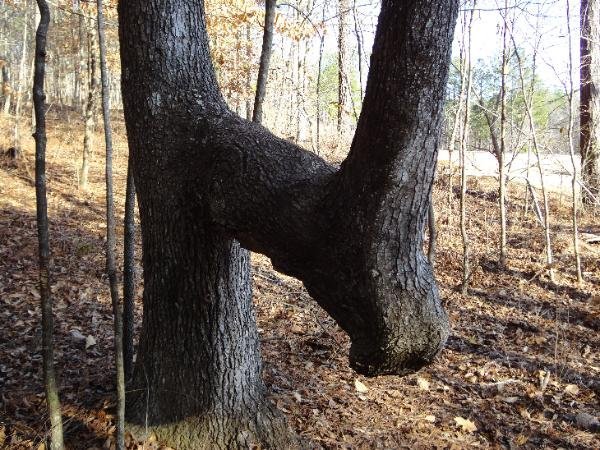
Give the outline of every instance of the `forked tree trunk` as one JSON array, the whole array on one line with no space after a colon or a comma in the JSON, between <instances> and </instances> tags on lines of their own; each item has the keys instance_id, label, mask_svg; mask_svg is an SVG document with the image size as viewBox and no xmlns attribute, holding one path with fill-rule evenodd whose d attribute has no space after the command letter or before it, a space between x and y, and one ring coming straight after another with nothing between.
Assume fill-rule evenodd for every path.
<instances>
[{"instance_id":1,"label":"forked tree trunk","mask_svg":"<svg viewBox=\"0 0 600 450\"><path fill-rule=\"evenodd\" d=\"M277 269L302 280L312 296L351 336L350 365L365 375L408 374L431 362L443 346L449 331L431 268L423 252L423 235L433 180L450 52L458 1L383 2L363 109L349 156L339 170L312 154L231 113L219 92L209 54L202 1L131 0L119 3L119 11L125 116L138 195L144 254L144 317L127 414L132 427L152 429L160 439L179 449L218 448L245 448L252 444L285 449L297 444L280 416L265 399L260 374L260 357L248 275L249 254L242 247L268 255Z\"/></svg>"}]
</instances>

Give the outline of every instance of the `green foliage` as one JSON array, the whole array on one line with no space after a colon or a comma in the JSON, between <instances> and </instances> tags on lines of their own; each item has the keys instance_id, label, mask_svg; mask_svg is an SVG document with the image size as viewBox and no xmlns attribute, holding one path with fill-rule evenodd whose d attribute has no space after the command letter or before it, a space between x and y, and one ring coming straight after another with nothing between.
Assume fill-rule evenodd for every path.
<instances>
[{"instance_id":1,"label":"green foliage","mask_svg":"<svg viewBox=\"0 0 600 450\"><path fill-rule=\"evenodd\" d=\"M325 55L321 72L320 85L320 110L325 112L330 120L335 120L337 116L338 98L338 87L339 83L338 72L338 64L337 55L335 53ZM352 70L347 76L349 81L351 94L351 101L348 106L351 112L350 116L354 121L354 110L359 116L361 109L360 85L356 71Z\"/></svg>"},{"instance_id":2,"label":"green foliage","mask_svg":"<svg viewBox=\"0 0 600 450\"><path fill-rule=\"evenodd\" d=\"M480 59L473 64L470 121L470 140L472 147L479 149L492 149L492 132L499 137L500 113L501 59L497 56L486 60ZM528 126L524 95L519 74L518 61L514 53L510 53L507 66L506 87L506 104L508 151L525 151L527 141L521 132L528 133ZM533 93L531 101L532 112L536 130L540 133L546 133L551 125L553 114L564 107L564 98L559 90L546 85L534 72L532 58L523 56L524 52L520 51L522 63L526 95L530 95L530 89L533 84ZM446 100L447 123L450 128L457 108L461 79L459 69L459 61L453 61L449 77Z\"/></svg>"}]
</instances>

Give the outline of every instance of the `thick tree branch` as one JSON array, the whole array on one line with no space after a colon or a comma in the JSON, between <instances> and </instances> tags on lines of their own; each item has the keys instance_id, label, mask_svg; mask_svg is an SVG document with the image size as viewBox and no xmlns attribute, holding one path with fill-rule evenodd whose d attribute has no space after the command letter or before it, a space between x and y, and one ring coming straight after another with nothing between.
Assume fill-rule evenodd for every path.
<instances>
[{"instance_id":1,"label":"thick tree branch","mask_svg":"<svg viewBox=\"0 0 600 450\"><path fill-rule=\"evenodd\" d=\"M350 155L339 171L317 156L276 137L261 126L247 122L227 109L218 90L208 51L202 1L176 0L165 2L156 0L120 2L121 35L125 90L135 87L137 96L125 96L125 112L128 117L145 117L144 121L127 120L141 210L157 201L165 205L165 215L171 211L237 240L246 248L268 255L277 269L301 279L314 298L352 337L351 363L358 371L369 375L411 372L430 362L443 345L448 334L448 320L441 306L432 271L422 251L424 223L434 174L451 42L459 2L384 1L376 37L365 102ZM140 50L139 44L150 32L135 18L149 14L168 18L150 30L153 42ZM150 219L142 214L142 230Z\"/></svg>"}]
</instances>

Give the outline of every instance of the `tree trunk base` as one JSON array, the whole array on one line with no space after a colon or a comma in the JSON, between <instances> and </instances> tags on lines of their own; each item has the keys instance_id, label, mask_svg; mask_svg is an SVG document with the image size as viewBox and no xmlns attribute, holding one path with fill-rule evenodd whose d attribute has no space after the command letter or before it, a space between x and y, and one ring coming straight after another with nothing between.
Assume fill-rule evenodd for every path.
<instances>
[{"instance_id":1,"label":"tree trunk base","mask_svg":"<svg viewBox=\"0 0 600 450\"><path fill-rule=\"evenodd\" d=\"M285 417L273 406L265 404L255 411L240 413L236 416L230 415L225 417L217 414L208 412L202 416L191 417L174 423L147 425L128 422L126 426L127 432L135 442L141 442L156 441L177 450L228 449L287 449L318 448L307 442L303 442L288 426Z\"/></svg>"}]
</instances>

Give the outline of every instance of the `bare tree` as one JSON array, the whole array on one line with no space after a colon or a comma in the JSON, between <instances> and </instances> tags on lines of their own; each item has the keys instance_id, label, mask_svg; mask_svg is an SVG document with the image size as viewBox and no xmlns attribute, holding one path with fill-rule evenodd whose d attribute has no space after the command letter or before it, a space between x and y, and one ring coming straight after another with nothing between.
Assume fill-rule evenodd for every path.
<instances>
[{"instance_id":1,"label":"bare tree","mask_svg":"<svg viewBox=\"0 0 600 450\"><path fill-rule=\"evenodd\" d=\"M79 186L84 189L88 186L89 167L92 151L93 134L96 120L97 105L96 104L98 87L97 70L97 36L92 17L85 17L86 29L86 39L88 50L88 63L87 67L88 79L88 94L85 112L85 128L82 158L82 163L80 171Z\"/></svg>"},{"instance_id":2,"label":"bare tree","mask_svg":"<svg viewBox=\"0 0 600 450\"><path fill-rule=\"evenodd\" d=\"M466 220L466 195L467 189L466 154L468 143L470 112L470 98L472 79L472 66L471 62L472 53L471 49L472 37L473 10L478 2L474 0L473 5L473 9L469 12L465 11L463 14L463 45L465 49L466 59L465 69L466 73L466 81L464 101L464 111L463 121L461 129L460 148L461 180L460 211L460 222L461 236L463 247L463 272L461 289L463 294L467 294L468 290L471 271L469 258L470 248ZM467 36L467 41L466 45L464 44L465 32Z\"/></svg>"},{"instance_id":3,"label":"bare tree","mask_svg":"<svg viewBox=\"0 0 600 450\"><path fill-rule=\"evenodd\" d=\"M51 450L60 450L64 449L61 411L56 374L54 368L53 333L53 317L49 267L50 256L47 205L45 163L46 141L45 102L44 83L47 33L50 19L50 13L46 0L37 0L38 7L40 12L40 20L36 34L33 97L36 120L36 129L34 135L36 146L35 170L38 238L39 246L39 274L42 317L42 347L44 383L51 427Z\"/></svg>"},{"instance_id":4,"label":"bare tree","mask_svg":"<svg viewBox=\"0 0 600 450\"><path fill-rule=\"evenodd\" d=\"M541 159L536 127L533 115L533 96L535 88L536 63L537 51L539 43L539 37L534 47L532 67L533 67L529 89L526 89L523 63L513 34L511 29L511 36L517 61L521 91L523 96L525 111L527 116L533 150L536 157L537 167L539 173L544 207L543 219L535 197L535 193L527 175L527 186L530 192L538 219L543 223L546 254L546 262L551 281L555 281L553 253L552 249L549 200L545 182L545 176ZM529 154L527 171L529 175Z\"/></svg>"},{"instance_id":5,"label":"bare tree","mask_svg":"<svg viewBox=\"0 0 600 450\"><path fill-rule=\"evenodd\" d=\"M26 73L27 69L27 53L29 26L29 8L27 8L23 18L24 23L22 35L22 48L18 75L17 90L15 94L13 141L13 147L17 156L21 150L20 121L21 111L23 96L27 77ZM30 4L27 2L26 7Z\"/></svg>"},{"instance_id":6,"label":"bare tree","mask_svg":"<svg viewBox=\"0 0 600 450\"><path fill-rule=\"evenodd\" d=\"M257 79L256 92L252 120L259 123L262 123L262 108L265 96L268 77L268 73L271 56L273 37L273 29L275 17L276 4L276 0L265 0L265 17L263 41L258 74Z\"/></svg>"},{"instance_id":7,"label":"bare tree","mask_svg":"<svg viewBox=\"0 0 600 450\"><path fill-rule=\"evenodd\" d=\"M338 18L339 22L338 29L338 91L337 118L337 125L338 139L342 137L346 131L346 112L348 105L348 98L349 94L346 80L347 74L347 48L346 35L348 27L348 17L349 7L348 0L338 0Z\"/></svg>"},{"instance_id":8,"label":"bare tree","mask_svg":"<svg viewBox=\"0 0 600 450\"><path fill-rule=\"evenodd\" d=\"M117 403L117 419L116 442L117 449L124 450L125 446L124 438L125 412L125 385L123 351L123 327L121 309L119 299L116 265L116 240L112 164L112 132L110 120L110 99L106 61L106 43L104 27L103 6L102 0L97 0L97 27L99 44L102 108L106 150L105 167L106 191L106 210L107 230L106 253L106 268L109 281L114 320L114 352L116 375Z\"/></svg>"},{"instance_id":9,"label":"bare tree","mask_svg":"<svg viewBox=\"0 0 600 450\"><path fill-rule=\"evenodd\" d=\"M571 188L572 192L572 221L573 243L575 262L575 267L578 283L583 281L580 252L579 248L578 215L579 204L578 199L578 172L574 147L573 138L574 114L574 94L573 71L573 61L571 37L572 37L571 28L570 0L566 0L566 10L568 42L568 83L565 87L569 108L567 133L569 150L572 166Z\"/></svg>"},{"instance_id":10,"label":"bare tree","mask_svg":"<svg viewBox=\"0 0 600 450\"><path fill-rule=\"evenodd\" d=\"M501 71L500 100L500 148L496 155L498 160L499 182L499 199L500 219L501 229L499 245L499 262L501 266L505 266L507 259L507 232L506 203L506 175L505 171L506 167L505 163L506 145L506 126L507 122L506 109L506 91L508 63L508 44L507 40L508 24L507 20L508 10L508 0L504 0L504 11L501 13L502 17L502 48Z\"/></svg>"}]
</instances>

